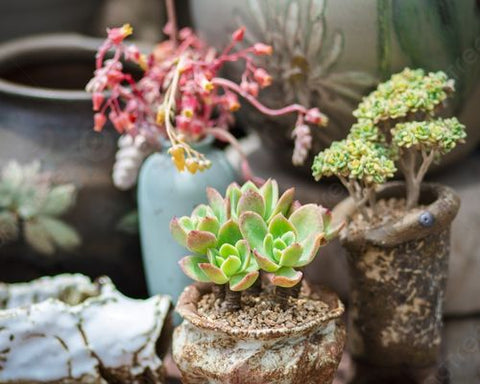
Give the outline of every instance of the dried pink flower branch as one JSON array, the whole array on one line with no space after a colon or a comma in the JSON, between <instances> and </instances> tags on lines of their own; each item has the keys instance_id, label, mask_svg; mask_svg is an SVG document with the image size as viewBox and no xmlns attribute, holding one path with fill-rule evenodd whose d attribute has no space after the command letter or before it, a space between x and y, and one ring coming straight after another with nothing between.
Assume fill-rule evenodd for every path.
<instances>
[{"instance_id":1,"label":"dried pink flower branch","mask_svg":"<svg viewBox=\"0 0 480 384\"><path fill-rule=\"evenodd\" d=\"M308 109L298 104L294 104L278 109L268 108L258 100L259 90L269 86L273 80L265 69L257 66L254 61L255 56L272 54L272 47L259 43L233 51L243 39L245 28L240 28L233 33L231 41L223 51L219 53L199 39L190 28L184 28L177 32L170 22L164 28L170 39L157 45L151 54L145 56L134 44L128 45L123 40L134 32L128 24L118 28L108 29L108 37L98 50L94 76L86 87L92 95L94 114L94 129L99 132L109 119L120 134L141 135L159 147L160 138L167 139L171 142L170 152L173 161L179 171L187 170L192 173L210 168L211 163L205 156L192 148L190 143L198 141L208 135L212 135L221 140L229 142L239 149L243 159L242 169L246 178L254 178L244 155L234 137L228 133L228 128L234 121L233 113L241 107L238 96L243 98L265 115L278 116L293 113L297 114L296 127L292 136L296 138L294 164L302 164L309 150L311 138L309 129L305 129L306 124L325 126L328 120L317 108ZM239 84L219 76L219 72L226 63L244 61L245 67ZM138 80L125 70L125 62L136 63L143 71L143 76ZM112 50L114 56L106 58Z\"/></svg>"}]
</instances>

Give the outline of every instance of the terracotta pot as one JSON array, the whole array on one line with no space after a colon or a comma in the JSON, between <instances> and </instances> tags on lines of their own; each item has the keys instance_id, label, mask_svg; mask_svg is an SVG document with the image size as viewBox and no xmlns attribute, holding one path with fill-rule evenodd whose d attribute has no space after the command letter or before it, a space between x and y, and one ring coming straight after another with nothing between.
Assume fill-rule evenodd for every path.
<instances>
[{"instance_id":1,"label":"terracotta pot","mask_svg":"<svg viewBox=\"0 0 480 384\"><path fill-rule=\"evenodd\" d=\"M173 357L182 374L182 382L186 384L238 384L242 383L255 384L301 384L328 383L332 382L342 354L345 338L345 331L340 317L345 310L335 293L324 290L312 292L310 296L316 295L330 307L328 314L309 323L293 328L264 329L256 330L234 329L205 319L197 314L197 304L202 295L210 291L211 287L203 288L192 284L185 289L180 298L176 309L185 320L174 332L173 347Z\"/></svg>"},{"instance_id":2,"label":"terracotta pot","mask_svg":"<svg viewBox=\"0 0 480 384\"><path fill-rule=\"evenodd\" d=\"M434 365L437 359L441 342L442 312L447 278L450 247L450 228L459 208L460 200L450 188L436 184L425 184L422 188L420 203L427 206L419 213L407 213L403 218L380 227L354 233L349 232L348 227L341 233L341 242L347 250L351 279L348 347L353 357L358 361L378 366L416 368ZM379 193L379 198L401 197L405 196L405 185L401 182L387 183ZM356 211L353 202L349 197L334 208L334 216L348 218ZM434 220L426 226L419 216L429 211Z\"/></svg>"},{"instance_id":3,"label":"terracotta pot","mask_svg":"<svg viewBox=\"0 0 480 384\"><path fill-rule=\"evenodd\" d=\"M23 164L39 159L45 171L49 172L58 183L74 183L78 192L76 205L64 220L77 229L83 241L82 246L72 253L60 252L50 259L43 257L22 244L13 244L0 248L1 261L0 280L11 282L31 279L47 274L55 274L65 272L82 272L92 277L105 274L110 276L121 290L132 296L146 295L146 288L144 282L138 236L131 236L117 230L117 225L124 216L135 209L135 196L131 193L121 192L113 186L111 175L116 149L117 134L109 127L99 134L92 130L93 113L90 94L83 90L93 73L96 48L100 45L101 40L72 35L50 35L16 40L2 45L0 49L0 167L13 158Z\"/></svg>"}]
</instances>

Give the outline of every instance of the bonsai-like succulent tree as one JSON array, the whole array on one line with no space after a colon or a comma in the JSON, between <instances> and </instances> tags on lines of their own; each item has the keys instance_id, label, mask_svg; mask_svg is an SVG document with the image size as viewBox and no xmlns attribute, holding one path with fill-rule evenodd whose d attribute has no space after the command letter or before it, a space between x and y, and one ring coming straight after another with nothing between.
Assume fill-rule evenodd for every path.
<instances>
[{"instance_id":1,"label":"bonsai-like succulent tree","mask_svg":"<svg viewBox=\"0 0 480 384\"><path fill-rule=\"evenodd\" d=\"M302 205L294 200L294 188L289 189L280 196L277 183L273 180L268 180L260 189L251 182L247 182L241 187L235 183L229 185L224 199L215 189L208 188L207 195L209 204L196 207L191 216L173 218L171 222L171 231L175 239L194 254L184 257L180 262L182 269L188 276L197 281L214 283L218 286L217 292L222 298L225 293L225 310L234 310L240 308L240 293L256 284L261 286L259 278L260 272L264 271L269 281L277 287L278 299L282 306L286 306L289 295L297 295L299 291L291 288L298 287L303 275L300 269L310 263L318 253L319 247L337 235L342 226L331 227L331 215L329 211L320 206L313 204Z\"/></svg>"},{"instance_id":2,"label":"bonsai-like succulent tree","mask_svg":"<svg viewBox=\"0 0 480 384\"><path fill-rule=\"evenodd\" d=\"M48 174L40 172L40 162L35 162L25 165L21 165L15 161L10 161L2 169L0 181L0 245L16 241L24 241L41 254L50 255L58 249L71 250L80 245L81 239L75 229L59 218L74 206L76 199L76 187L71 184L55 185Z\"/></svg>"},{"instance_id":3,"label":"bonsai-like succulent tree","mask_svg":"<svg viewBox=\"0 0 480 384\"><path fill-rule=\"evenodd\" d=\"M454 82L442 72L426 73L421 69L414 70L407 68L401 72L394 75L364 99L353 113L357 120L346 139L340 142L334 142L330 147L317 155L312 166L313 175L318 180L324 176L336 175L346 187L349 193L355 201L360 212L366 216L365 204L375 210L375 187L394 175L396 164L405 177L407 195L405 208L410 209L418 205L421 184L430 165L440 156L449 152L466 137L465 128L456 118L442 118L437 115L443 108L447 98L454 90Z\"/></svg>"}]
</instances>

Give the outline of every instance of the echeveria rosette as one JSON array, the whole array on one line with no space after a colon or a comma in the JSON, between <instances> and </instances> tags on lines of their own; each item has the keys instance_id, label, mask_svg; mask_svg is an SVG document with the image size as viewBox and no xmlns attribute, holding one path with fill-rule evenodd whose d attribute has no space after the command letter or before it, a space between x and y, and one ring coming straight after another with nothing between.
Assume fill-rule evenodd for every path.
<instances>
[{"instance_id":1,"label":"echeveria rosette","mask_svg":"<svg viewBox=\"0 0 480 384\"><path fill-rule=\"evenodd\" d=\"M294 188L290 188L280 196L277 181L269 179L259 188L251 182L246 182L241 188L237 183L232 183L227 189L226 193L228 205L228 214L230 218L237 220L243 212L251 211L257 213L267 222L277 214L282 212L285 216L289 211L294 199Z\"/></svg>"},{"instance_id":2,"label":"echeveria rosette","mask_svg":"<svg viewBox=\"0 0 480 384\"><path fill-rule=\"evenodd\" d=\"M334 229L330 226L331 220L330 213L323 208L314 204L307 204L294 210L288 218L282 213L276 214L267 224L259 214L254 212L244 212L240 218L240 228L243 236L248 242L254 254L260 268L266 272L269 279L275 286L287 288L293 287L301 281L303 274L297 269L308 265L315 257L321 245L337 234L341 226ZM328 227L327 233L325 223Z\"/></svg>"}]
</instances>

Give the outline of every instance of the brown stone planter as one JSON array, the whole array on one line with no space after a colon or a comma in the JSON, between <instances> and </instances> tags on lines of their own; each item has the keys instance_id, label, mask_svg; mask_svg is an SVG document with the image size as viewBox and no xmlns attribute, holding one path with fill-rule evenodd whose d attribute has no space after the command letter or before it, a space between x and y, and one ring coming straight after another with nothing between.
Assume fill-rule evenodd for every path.
<instances>
[{"instance_id":1,"label":"brown stone planter","mask_svg":"<svg viewBox=\"0 0 480 384\"><path fill-rule=\"evenodd\" d=\"M450 247L450 228L459 208L459 199L450 188L436 184L425 184L422 188L421 203L427 207L419 213L407 213L402 219L383 226L355 234L349 233L348 227L341 233L341 241L348 251L351 281L348 347L352 355L357 361L377 366L390 367L420 368L434 365L437 359L441 341L442 313L444 296L446 285ZM387 183L379 193L379 198L400 197L405 196L405 188L402 182ZM352 199L346 199L335 207L334 215L348 219L356 211ZM433 217L433 222L426 224L420 220L420 215L427 210Z\"/></svg>"},{"instance_id":2,"label":"brown stone planter","mask_svg":"<svg viewBox=\"0 0 480 384\"><path fill-rule=\"evenodd\" d=\"M191 285L184 290L177 305L177 310L185 320L174 332L173 347L173 356L182 374L182 382L186 384L204 384L208 383L237 384L243 383L254 384L297 384L331 383L341 358L345 340L345 330L340 317L345 309L335 293L324 290L315 291L310 295L316 295L331 307L327 315L312 322L293 328L250 330L226 327L197 315L197 304L202 295L211 289Z\"/></svg>"}]
</instances>

